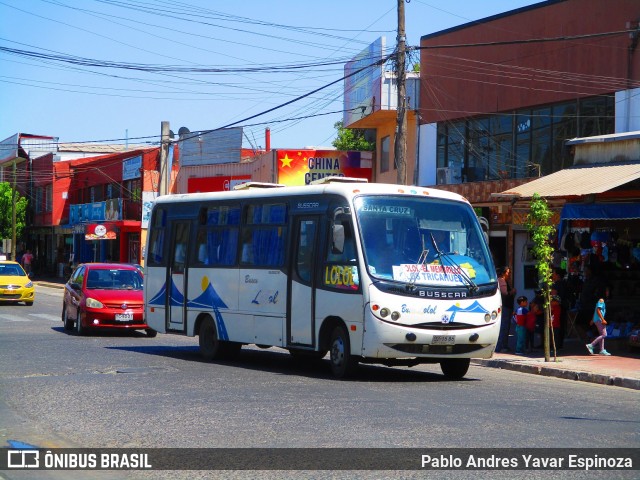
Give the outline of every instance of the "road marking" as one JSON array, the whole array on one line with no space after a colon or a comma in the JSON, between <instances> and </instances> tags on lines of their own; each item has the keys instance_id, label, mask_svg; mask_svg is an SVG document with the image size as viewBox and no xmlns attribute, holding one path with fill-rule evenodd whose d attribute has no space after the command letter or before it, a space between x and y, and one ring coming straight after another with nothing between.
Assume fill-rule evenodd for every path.
<instances>
[{"instance_id":1,"label":"road marking","mask_svg":"<svg viewBox=\"0 0 640 480\"><path fill-rule=\"evenodd\" d=\"M31 322L32 320L18 316L14 315L0 315L0 319L1 319L12 322Z\"/></svg>"},{"instance_id":2,"label":"road marking","mask_svg":"<svg viewBox=\"0 0 640 480\"><path fill-rule=\"evenodd\" d=\"M57 322L61 320L61 318L59 315L55 315L42 313L43 314L29 314L30 317L36 317L52 321L56 321Z\"/></svg>"}]
</instances>

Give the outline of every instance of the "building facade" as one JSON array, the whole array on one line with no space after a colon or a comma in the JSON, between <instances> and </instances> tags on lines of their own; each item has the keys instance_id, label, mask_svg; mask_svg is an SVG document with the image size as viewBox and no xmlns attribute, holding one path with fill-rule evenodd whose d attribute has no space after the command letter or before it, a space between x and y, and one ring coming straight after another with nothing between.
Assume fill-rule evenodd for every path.
<instances>
[{"instance_id":1,"label":"building facade","mask_svg":"<svg viewBox=\"0 0 640 480\"><path fill-rule=\"evenodd\" d=\"M421 37L420 70L419 185L433 185L465 195L489 223L490 244L497 264L511 266L520 292L533 292L526 284L522 261L528 238L523 219L528 207L526 198L494 194L508 191L534 180L574 166L575 148L570 139L606 135L640 129L640 104L636 99L640 91L640 55L638 47L640 3L633 0L550 0ZM558 223L565 198L576 199L570 190L564 196L553 197L551 205L555 210Z\"/></svg>"}]
</instances>

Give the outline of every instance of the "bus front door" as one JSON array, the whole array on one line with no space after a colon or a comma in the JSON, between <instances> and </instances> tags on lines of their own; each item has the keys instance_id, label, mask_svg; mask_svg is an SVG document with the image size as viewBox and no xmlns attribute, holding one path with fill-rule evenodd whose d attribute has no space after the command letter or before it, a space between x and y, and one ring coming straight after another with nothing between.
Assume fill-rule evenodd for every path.
<instances>
[{"instance_id":1,"label":"bus front door","mask_svg":"<svg viewBox=\"0 0 640 480\"><path fill-rule=\"evenodd\" d=\"M188 257L189 234L190 224L187 222L174 222L171 230L172 234L171 243L171 254L168 274L169 276L167 297L168 301L167 316L167 330L186 332L186 325L185 318L187 297L186 299L186 281L187 277L185 268L186 268Z\"/></svg>"},{"instance_id":2,"label":"bus front door","mask_svg":"<svg viewBox=\"0 0 640 480\"><path fill-rule=\"evenodd\" d=\"M319 223L320 217L306 217L298 217L294 223L295 233L295 248L293 259L290 264L289 279L289 309L287 317L287 343L292 346L313 347L315 343L315 305L316 271L318 263L319 233Z\"/></svg>"}]
</instances>

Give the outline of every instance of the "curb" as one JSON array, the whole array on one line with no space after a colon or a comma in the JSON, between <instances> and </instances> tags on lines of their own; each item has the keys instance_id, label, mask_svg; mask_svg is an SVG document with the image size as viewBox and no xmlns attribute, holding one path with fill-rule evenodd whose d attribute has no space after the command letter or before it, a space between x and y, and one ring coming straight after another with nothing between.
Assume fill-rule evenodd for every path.
<instances>
[{"instance_id":1,"label":"curb","mask_svg":"<svg viewBox=\"0 0 640 480\"><path fill-rule=\"evenodd\" d=\"M42 281L34 280L33 282L34 284L48 287L53 288L64 289L65 285L64 284Z\"/></svg>"},{"instance_id":2,"label":"curb","mask_svg":"<svg viewBox=\"0 0 640 480\"><path fill-rule=\"evenodd\" d=\"M496 368L532 374L593 383L604 385L609 385L638 390L640 390L640 379L629 378L589 372L547 367L546 366L517 363L512 363L506 360L490 359L473 359L472 364L493 368Z\"/></svg>"}]
</instances>

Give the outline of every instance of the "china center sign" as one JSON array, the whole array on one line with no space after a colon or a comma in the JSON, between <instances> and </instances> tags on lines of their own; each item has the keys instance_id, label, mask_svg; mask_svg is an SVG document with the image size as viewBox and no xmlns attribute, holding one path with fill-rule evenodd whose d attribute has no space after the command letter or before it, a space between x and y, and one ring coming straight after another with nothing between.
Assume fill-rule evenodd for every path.
<instances>
[{"instance_id":1,"label":"china center sign","mask_svg":"<svg viewBox=\"0 0 640 480\"><path fill-rule=\"evenodd\" d=\"M350 152L331 150L308 150L277 150L278 183L290 186L297 186L306 185L316 180L329 176L341 176L363 178L372 181L372 160L373 152L362 152L356 151Z\"/></svg>"}]
</instances>

